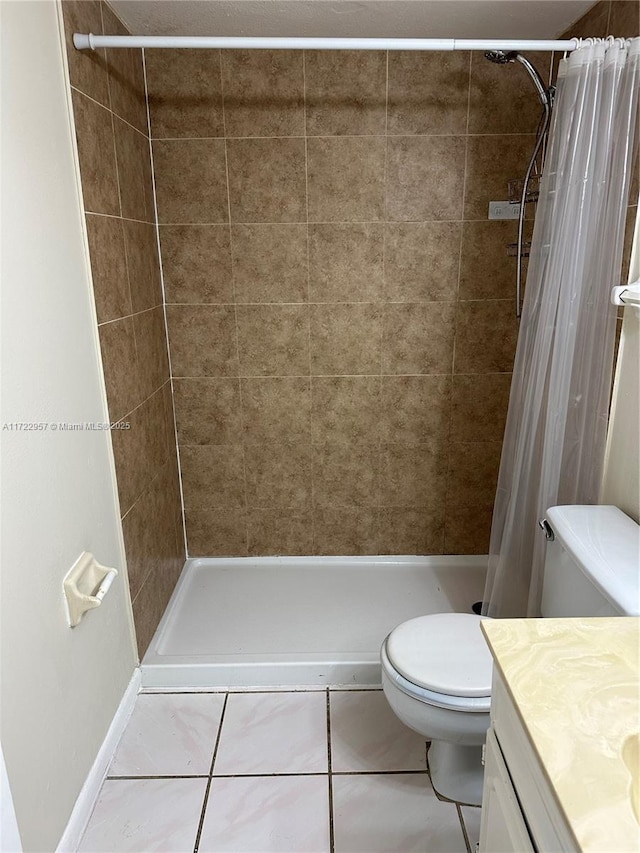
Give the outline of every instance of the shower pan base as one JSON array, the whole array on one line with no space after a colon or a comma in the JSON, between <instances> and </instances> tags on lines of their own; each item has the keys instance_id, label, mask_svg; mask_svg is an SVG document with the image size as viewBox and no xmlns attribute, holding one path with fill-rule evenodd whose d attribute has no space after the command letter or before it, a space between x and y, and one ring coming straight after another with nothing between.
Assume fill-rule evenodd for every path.
<instances>
[{"instance_id":1,"label":"shower pan base","mask_svg":"<svg viewBox=\"0 0 640 853\"><path fill-rule=\"evenodd\" d=\"M142 663L142 686L147 689L200 689L270 687L378 686L381 682L379 650L386 635L401 621L435 612L471 612L471 605L483 596L487 557L467 556L407 557L300 557L187 559L174 593Z\"/></svg>"}]
</instances>

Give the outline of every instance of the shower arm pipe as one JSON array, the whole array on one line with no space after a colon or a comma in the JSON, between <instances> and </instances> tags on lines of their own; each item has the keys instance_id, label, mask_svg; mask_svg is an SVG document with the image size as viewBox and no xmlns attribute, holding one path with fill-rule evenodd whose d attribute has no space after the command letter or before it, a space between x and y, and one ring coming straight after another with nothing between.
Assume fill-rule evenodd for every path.
<instances>
[{"instance_id":1,"label":"shower arm pipe","mask_svg":"<svg viewBox=\"0 0 640 853\"><path fill-rule=\"evenodd\" d=\"M373 50L451 51L458 50L484 51L491 50L520 51L573 51L579 46L580 39L558 40L511 40L465 39L373 38L292 37L198 36L104 35L75 33L73 37L74 46L79 50L106 48L250 49Z\"/></svg>"}]
</instances>

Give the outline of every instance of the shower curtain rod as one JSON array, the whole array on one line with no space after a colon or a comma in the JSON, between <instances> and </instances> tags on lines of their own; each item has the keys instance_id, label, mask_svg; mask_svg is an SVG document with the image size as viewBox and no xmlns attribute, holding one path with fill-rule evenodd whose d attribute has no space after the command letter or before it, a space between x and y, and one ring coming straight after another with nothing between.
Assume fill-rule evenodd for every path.
<instances>
[{"instance_id":1,"label":"shower curtain rod","mask_svg":"<svg viewBox=\"0 0 640 853\"><path fill-rule=\"evenodd\" d=\"M447 51L462 50L486 51L491 50L520 51L572 51L578 47L580 39L558 40L520 40L456 39L380 38L280 37L192 36L118 36L75 33L73 37L74 46L80 50L104 48L197 48L246 49L375 50Z\"/></svg>"}]
</instances>

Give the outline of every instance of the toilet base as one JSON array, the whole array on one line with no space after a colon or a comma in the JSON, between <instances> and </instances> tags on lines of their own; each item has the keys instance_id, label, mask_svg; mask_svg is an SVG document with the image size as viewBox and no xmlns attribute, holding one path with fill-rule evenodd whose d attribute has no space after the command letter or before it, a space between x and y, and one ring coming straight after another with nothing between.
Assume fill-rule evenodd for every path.
<instances>
[{"instance_id":1,"label":"toilet base","mask_svg":"<svg viewBox=\"0 0 640 853\"><path fill-rule=\"evenodd\" d=\"M482 746L464 746L444 741L432 741L428 754L428 762L431 780L436 793L445 798L464 805L480 806L482 802L483 777Z\"/></svg>"}]
</instances>

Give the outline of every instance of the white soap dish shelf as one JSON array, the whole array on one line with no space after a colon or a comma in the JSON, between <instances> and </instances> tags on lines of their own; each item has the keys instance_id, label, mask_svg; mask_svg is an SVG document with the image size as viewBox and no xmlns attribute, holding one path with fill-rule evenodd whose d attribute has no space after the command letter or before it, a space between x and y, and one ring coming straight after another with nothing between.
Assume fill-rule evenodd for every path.
<instances>
[{"instance_id":1,"label":"white soap dish shelf","mask_svg":"<svg viewBox=\"0 0 640 853\"><path fill-rule=\"evenodd\" d=\"M101 603L118 573L116 569L101 565L90 552L84 551L64 578L63 583L69 625L73 628L79 624L85 612L98 607Z\"/></svg>"}]
</instances>

